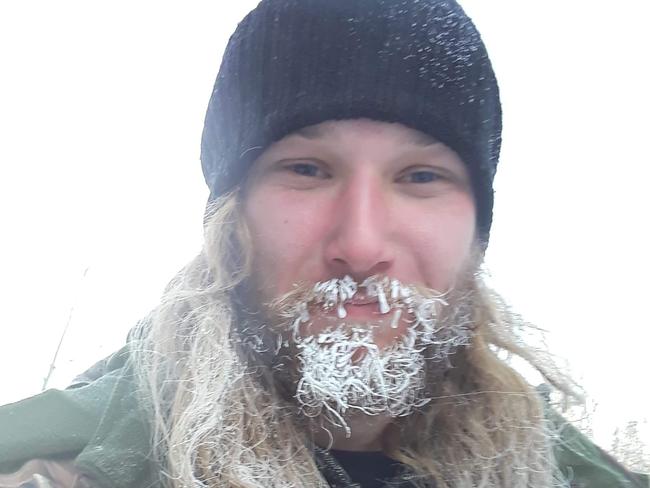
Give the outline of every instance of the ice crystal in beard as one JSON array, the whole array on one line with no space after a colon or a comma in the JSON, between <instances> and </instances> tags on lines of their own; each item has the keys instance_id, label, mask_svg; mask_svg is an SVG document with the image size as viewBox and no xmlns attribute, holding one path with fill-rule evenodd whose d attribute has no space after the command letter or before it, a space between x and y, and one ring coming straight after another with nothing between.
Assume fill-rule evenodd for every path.
<instances>
[{"instance_id":1,"label":"ice crystal in beard","mask_svg":"<svg viewBox=\"0 0 650 488\"><path fill-rule=\"evenodd\" d=\"M347 276L342 279L335 279L318 283L312 288L289 296L277 303L275 309L289 324L289 337L285 336L284 345L294 351L296 375L295 398L305 415L312 417L321 417L350 432L345 419L352 412L374 415L384 414L394 417L406 416L431 400L425 394L426 373L428 361L440 363L440 369L446 368L450 357L460 346L468 344L471 336L469 322L442 319L457 315L444 313L449 306L441 294L432 291L404 285L397 280L384 277L371 277L359 284ZM376 300L381 319L367 324L352 324L343 322L347 315L344 305L360 291ZM389 346L380 348L375 341L375 331L382 327L398 328L401 319L409 323L407 329ZM310 310L314 313L336 314L339 320L327 320L335 324L321 331L307 332L312 321Z\"/></svg>"}]
</instances>

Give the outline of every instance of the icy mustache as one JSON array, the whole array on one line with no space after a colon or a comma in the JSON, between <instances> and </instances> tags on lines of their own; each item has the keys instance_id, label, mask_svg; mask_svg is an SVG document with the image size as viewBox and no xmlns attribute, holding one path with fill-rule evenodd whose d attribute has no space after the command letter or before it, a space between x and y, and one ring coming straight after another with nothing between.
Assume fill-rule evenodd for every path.
<instances>
[{"instance_id":1,"label":"icy mustache","mask_svg":"<svg viewBox=\"0 0 650 488\"><path fill-rule=\"evenodd\" d=\"M294 315L293 331L297 332L300 324L310 322L309 305L316 306L326 312L336 311L338 318L343 319L348 315L344 305L358 297L364 302L372 303L376 301L379 313L384 314L394 311L391 323L391 328L396 328L403 314L408 314L409 320L425 329L434 329L434 322L439 313L439 309L447 304L442 294L429 290L420 289L414 286L405 285L396 279L383 276L372 276L359 283L349 276L316 283L307 295L299 302Z\"/></svg>"}]
</instances>

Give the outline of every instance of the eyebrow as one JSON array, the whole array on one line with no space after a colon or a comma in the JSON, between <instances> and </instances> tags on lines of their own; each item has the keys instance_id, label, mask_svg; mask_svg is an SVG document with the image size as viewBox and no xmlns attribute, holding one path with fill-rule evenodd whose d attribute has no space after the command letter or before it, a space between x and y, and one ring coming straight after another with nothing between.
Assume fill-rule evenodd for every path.
<instances>
[{"instance_id":1,"label":"eyebrow","mask_svg":"<svg viewBox=\"0 0 650 488\"><path fill-rule=\"evenodd\" d=\"M332 127L325 125L314 125L298 129L293 133L310 140L319 139L332 131ZM418 131L414 131L409 134L408 141L417 145L425 147L439 143L439 140L432 136Z\"/></svg>"},{"instance_id":2,"label":"eyebrow","mask_svg":"<svg viewBox=\"0 0 650 488\"><path fill-rule=\"evenodd\" d=\"M294 133L308 139L316 139L320 138L332 130L329 127L320 125L314 125L312 126L308 126L295 131Z\"/></svg>"},{"instance_id":3,"label":"eyebrow","mask_svg":"<svg viewBox=\"0 0 650 488\"><path fill-rule=\"evenodd\" d=\"M432 136L418 131L412 135L409 139L414 143L421 146L428 146L440 143L438 139Z\"/></svg>"}]
</instances>

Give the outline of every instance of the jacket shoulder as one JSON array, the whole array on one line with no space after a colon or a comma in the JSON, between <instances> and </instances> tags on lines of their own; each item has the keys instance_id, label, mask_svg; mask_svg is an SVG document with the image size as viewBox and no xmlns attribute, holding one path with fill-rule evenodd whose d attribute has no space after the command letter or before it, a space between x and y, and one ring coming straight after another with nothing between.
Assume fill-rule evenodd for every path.
<instances>
[{"instance_id":1,"label":"jacket shoulder","mask_svg":"<svg viewBox=\"0 0 650 488\"><path fill-rule=\"evenodd\" d=\"M55 461L51 460L46 460L34 459L26 463L18 470L10 474L0 475L0 488L95 488L91 481L74 467L72 459L60 460Z\"/></svg>"},{"instance_id":2,"label":"jacket shoulder","mask_svg":"<svg viewBox=\"0 0 650 488\"><path fill-rule=\"evenodd\" d=\"M116 383L116 375L108 375L85 387L72 390L49 390L21 401L0 407L0 472L14 471L28 460L37 458L68 457L81 451L89 442L98 426L108 399Z\"/></svg>"},{"instance_id":3,"label":"jacket shoulder","mask_svg":"<svg viewBox=\"0 0 650 488\"><path fill-rule=\"evenodd\" d=\"M554 453L560 470L569 482L572 488L650 488L650 477L645 474L631 472L556 412L550 410L547 414L552 429L556 434L556 439Z\"/></svg>"}]
</instances>

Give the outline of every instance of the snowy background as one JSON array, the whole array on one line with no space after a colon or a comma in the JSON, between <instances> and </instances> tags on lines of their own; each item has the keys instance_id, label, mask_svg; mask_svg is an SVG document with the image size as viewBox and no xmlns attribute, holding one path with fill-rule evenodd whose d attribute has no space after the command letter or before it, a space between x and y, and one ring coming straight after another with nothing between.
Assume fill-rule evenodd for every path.
<instances>
[{"instance_id":1,"label":"snowy background","mask_svg":"<svg viewBox=\"0 0 650 488\"><path fill-rule=\"evenodd\" d=\"M0 3L0 207L2 234L0 241L0 405L39 392L64 328L71 319L49 386L64 387L76 373L121 346L130 327L154 306L167 280L200 249L202 210L207 197L198 159L203 117L225 43L240 18L257 2L251 0L170 2L156 1L26 0ZM650 445L648 276L650 188L648 62L650 3L641 1L549 0L540 1L468 0L462 3L478 25L489 48L501 87L504 110L504 146L496 184L495 220L487 260L495 285L525 317L550 331L550 349L568 360L572 372L589 394L593 412L593 436L608 448L614 429L635 420Z\"/></svg>"}]
</instances>

